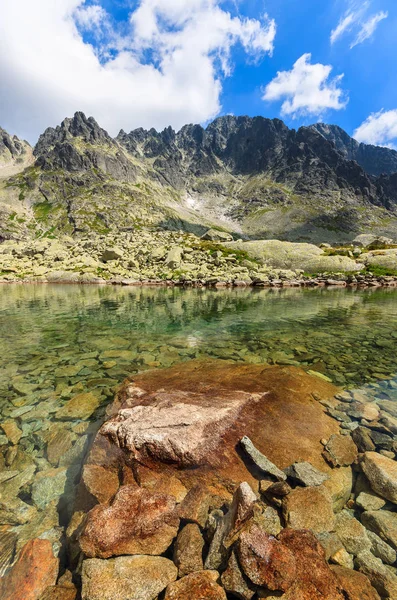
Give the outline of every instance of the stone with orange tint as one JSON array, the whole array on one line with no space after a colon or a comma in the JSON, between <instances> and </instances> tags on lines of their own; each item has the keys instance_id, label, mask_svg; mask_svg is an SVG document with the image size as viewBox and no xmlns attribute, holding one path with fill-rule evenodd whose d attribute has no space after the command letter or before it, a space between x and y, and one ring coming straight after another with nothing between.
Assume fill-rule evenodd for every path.
<instances>
[{"instance_id":1,"label":"stone with orange tint","mask_svg":"<svg viewBox=\"0 0 397 600\"><path fill-rule=\"evenodd\" d=\"M119 486L119 480L117 472L104 468L101 466L92 464L88 464L84 466L82 474L82 480L87 490L100 504L107 503L112 499L118 490Z\"/></svg>"},{"instance_id":2,"label":"stone with orange tint","mask_svg":"<svg viewBox=\"0 0 397 600\"><path fill-rule=\"evenodd\" d=\"M379 594L371 584L368 578L363 574L344 567L334 565L330 567L337 579L340 586L345 594L346 600L380 600Z\"/></svg>"},{"instance_id":3,"label":"stone with orange tint","mask_svg":"<svg viewBox=\"0 0 397 600\"><path fill-rule=\"evenodd\" d=\"M287 527L295 529L307 529L317 533L328 532L333 530L335 522L332 499L327 489L321 486L306 488L296 488L283 499L283 513Z\"/></svg>"},{"instance_id":4,"label":"stone with orange tint","mask_svg":"<svg viewBox=\"0 0 397 600\"><path fill-rule=\"evenodd\" d=\"M197 573L193 573L179 580L168 585L164 600L227 600L226 594L223 588L217 582L219 578L219 572L207 570Z\"/></svg>"},{"instance_id":5,"label":"stone with orange tint","mask_svg":"<svg viewBox=\"0 0 397 600\"><path fill-rule=\"evenodd\" d=\"M144 462L145 467L168 477L176 476L188 490L199 485L230 503L230 492L243 481L247 481L254 491L258 491L258 481L263 476L240 447L239 442L246 434L256 448L282 470L295 462L307 461L326 474L332 471L321 455L323 450L320 439L327 439L339 430L338 423L326 414L323 406L313 398L313 394L325 398L333 396L338 390L334 386L295 367L288 367L239 364L207 359L194 360L165 369L158 369L137 375L133 384L128 382L118 393L114 402L106 412L112 417L97 436L90 454L90 461L105 466L109 464L109 455L116 461L122 459L135 463L139 470ZM143 441L138 435L141 425L136 415L141 412L154 423L160 418L159 411L170 401L183 406L175 407L159 431L161 446L156 442L153 455L145 432ZM176 417L189 416L189 426L178 425ZM194 469L181 467L181 461L186 466L195 462L200 464ZM206 427L200 422L202 415L207 415ZM180 440L176 433L177 428L184 434ZM122 422L125 415L129 426ZM132 426L132 438L127 432ZM175 462L164 462L165 458Z\"/></svg>"},{"instance_id":6,"label":"stone with orange tint","mask_svg":"<svg viewBox=\"0 0 397 600\"><path fill-rule=\"evenodd\" d=\"M357 458L358 454L357 447L350 435L345 435L334 434L330 438L325 446L323 456L332 467L343 467L351 465Z\"/></svg>"},{"instance_id":7,"label":"stone with orange tint","mask_svg":"<svg viewBox=\"0 0 397 600\"><path fill-rule=\"evenodd\" d=\"M238 553L239 561L244 572L251 582L259 586L265 587L271 590L282 591L287 591L291 586L295 580L296 574L296 561L293 553L282 543L272 536L268 535L255 524L247 531L243 531L239 539L238 546Z\"/></svg>"},{"instance_id":8,"label":"stone with orange tint","mask_svg":"<svg viewBox=\"0 0 397 600\"><path fill-rule=\"evenodd\" d=\"M46 589L50 586L55 585L58 573L59 565L58 559L54 556L51 543L47 540L37 539L33 539L25 544L16 562L10 571L4 577L0 579L0 596L1 600L38 600Z\"/></svg>"},{"instance_id":9,"label":"stone with orange tint","mask_svg":"<svg viewBox=\"0 0 397 600\"><path fill-rule=\"evenodd\" d=\"M39 600L76 600L77 596L77 589L71 587L55 586L49 586L41 596Z\"/></svg>"},{"instance_id":10,"label":"stone with orange tint","mask_svg":"<svg viewBox=\"0 0 397 600\"><path fill-rule=\"evenodd\" d=\"M295 559L295 578L294 583L283 597L283 600L346 600L341 591L336 578L325 559L325 554L322 547L316 538L310 531L302 530L284 529L278 537L280 543L288 549L293 555Z\"/></svg>"},{"instance_id":11,"label":"stone with orange tint","mask_svg":"<svg viewBox=\"0 0 397 600\"><path fill-rule=\"evenodd\" d=\"M88 513L86 522L80 537L80 547L84 554L89 557L106 558L123 555L160 555L167 550L177 533L179 525L179 519L176 514L174 497L150 492L137 486L121 486L111 506L101 505L96 506Z\"/></svg>"}]
</instances>

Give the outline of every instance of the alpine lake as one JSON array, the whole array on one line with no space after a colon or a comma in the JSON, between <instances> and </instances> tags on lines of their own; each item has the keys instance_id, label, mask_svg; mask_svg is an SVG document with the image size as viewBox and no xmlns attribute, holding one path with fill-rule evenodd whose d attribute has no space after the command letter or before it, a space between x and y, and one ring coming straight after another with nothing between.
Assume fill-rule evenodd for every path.
<instances>
[{"instance_id":1,"label":"alpine lake","mask_svg":"<svg viewBox=\"0 0 397 600\"><path fill-rule=\"evenodd\" d=\"M397 290L390 288L365 289L227 289L223 290L137 287L11 284L0 286L0 536L3 540L0 569L5 568L27 540L37 537L47 538L61 549L84 456L118 387L126 378L144 370L169 367L182 361L207 358L258 364L296 365L343 388L361 390L376 399L397 400Z\"/></svg>"}]
</instances>

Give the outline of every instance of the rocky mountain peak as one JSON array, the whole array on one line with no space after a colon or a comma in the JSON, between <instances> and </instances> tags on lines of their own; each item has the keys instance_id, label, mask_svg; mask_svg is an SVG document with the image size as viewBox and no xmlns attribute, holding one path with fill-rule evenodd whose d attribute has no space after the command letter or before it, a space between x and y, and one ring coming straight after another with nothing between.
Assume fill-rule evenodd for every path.
<instances>
[{"instance_id":1,"label":"rocky mountain peak","mask_svg":"<svg viewBox=\"0 0 397 600\"><path fill-rule=\"evenodd\" d=\"M16 159L20 156L26 153L27 147L30 147L29 143L25 141L21 141L16 135L11 136L4 129L0 127L0 160L2 157L4 162L8 159Z\"/></svg>"},{"instance_id":2,"label":"rocky mountain peak","mask_svg":"<svg viewBox=\"0 0 397 600\"><path fill-rule=\"evenodd\" d=\"M383 174L390 175L397 172L397 151L384 147L360 143L346 133L340 126L318 123L309 127L322 135L322 137L334 144L337 150L348 160L355 160L369 175L379 176Z\"/></svg>"},{"instance_id":3,"label":"rocky mountain peak","mask_svg":"<svg viewBox=\"0 0 397 600\"><path fill-rule=\"evenodd\" d=\"M25 140L21 140L15 135L10 135L4 129L0 127L0 177L9 177L21 171L32 162L32 149L29 143Z\"/></svg>"},{"instance_id":4,"label":"rocky mountain peak","mask_svg":"<svg viewBox=\"0 0 397 600\"><path fill-rule=\"evenodd\" d=\"M115 144L113 140L104 129L101 128L93 117L88 118L81 112L76 112L72 118L65 118L60 125L55 128L49 127L45 131L39 138L34 150L35 156L39 157L47 154L58 144L62 144L71 140L71 138L80 138L86 143L91 144L106 143L111 145Z\"/></svg>"}]
</instances>

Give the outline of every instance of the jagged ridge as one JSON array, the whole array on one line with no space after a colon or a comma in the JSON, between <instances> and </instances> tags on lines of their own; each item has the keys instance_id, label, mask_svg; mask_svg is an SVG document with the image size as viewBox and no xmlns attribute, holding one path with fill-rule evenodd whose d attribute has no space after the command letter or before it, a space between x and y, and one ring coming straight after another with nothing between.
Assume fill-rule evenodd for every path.
<instances>
[{"instance_id":1,"label":"jagged ridge","mask_svg":"<svg viewBox=\"0 0 397 600\"><path fill-rule=\"evenodd\" d=\"M226 116L217 119L205 128L198 125L187 125L178 132L169 127L162 131L137 129L127 134L122 130L114 140L91 118L77 112L73 118L64 120L59 127L47 129L40 137L34 150L35 164L7 182L8 194L19 191L17 211L23 213L26 225L9 228L3 215L1 225L6 234L17 236L30 231L35 235L47 235L47 222L51 216L51 235L62 231L72 234L92 229L100 232L149 225L200 232L211 224L246 236L302 240L351 237L363 231L376 231L393 235L397 229L397 173L391 174L397 154L391 150L358 144L339 128L320 124L293 130L277 119ZM359 157L370 157L378 153L377 169L389 172L376 177L358 164Z\"/></svg>"}]
</instances>

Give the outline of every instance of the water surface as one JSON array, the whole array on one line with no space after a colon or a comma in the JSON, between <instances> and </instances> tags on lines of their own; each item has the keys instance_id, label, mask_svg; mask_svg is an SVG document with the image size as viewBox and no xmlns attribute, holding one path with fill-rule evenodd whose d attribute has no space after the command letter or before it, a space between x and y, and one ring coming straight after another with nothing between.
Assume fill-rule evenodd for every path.
<instances>
[{"instance_id":1,"label":"water surface","mask_svg":"<svg viewBox=\"0 0 397 600\"><path fill-rule=\"evenodd\" d=\"M397 371L397 289L356 290L350 289L267 289L185 290L178 288L129 288L102 286L31 285L0 285L0 413L3 429L0 433L0 526L5 528L13 552L27 539L38 536L47 537L59 548L65 535L62 526L67 522L84 453L118 384L128 375L149 368L165 367L194 358L211 357L241 362L297 365L344 387L365 387L375 396L397 400L397 385L394 378ZM77 395L77 404L70 403Z\"/></svg>"}]
</instances>

